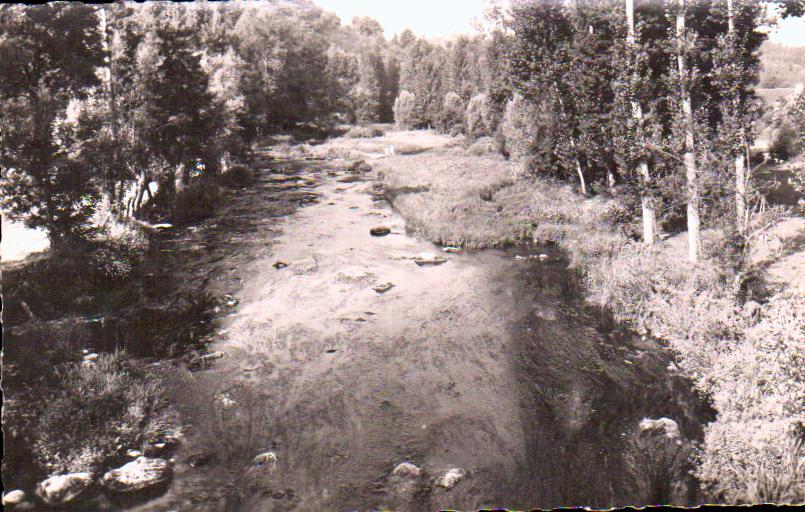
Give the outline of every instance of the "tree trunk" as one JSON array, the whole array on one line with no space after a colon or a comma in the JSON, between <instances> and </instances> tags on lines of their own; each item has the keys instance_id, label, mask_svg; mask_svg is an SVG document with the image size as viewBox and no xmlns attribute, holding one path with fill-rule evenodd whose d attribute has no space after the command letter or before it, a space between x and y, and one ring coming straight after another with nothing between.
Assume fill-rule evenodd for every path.
<instances>
[{"instance_id":1,"label":"tree trunk","mask_svg":"<svg viewBox=\"0 0 805 512\"><path fill-rule=\"evenodd\" d=\"M746 229L747 219L747 176L745 168L745 156L740 153L735 156L736 192L736 218L739 231L742 232Z\"/></svg>"},{"instance_id":2,"label":"tree trunk","mask_svg":"<svg viewBox=\"0 0 805 512\"><path fill-rule=\"evenodd\" d=\"M746 144L744 139L742 146L736 151L734 163L735 161L736 211L736 222L739 232L743 233L745 231L748 219L747 214L747 190L748 182L744 156L743 151ZM728 41L730 52L733 58L737 58L736 38L735 29L735 13L733 0L727 0L728 16ZM740 108L740 97L731 98L737 110ZM743 132L743 126L736 127ZM735 94L740 95L740 91Z\"/></svg>"},{"instance_id":3,"label":"tree trunk","mask_svg":"<svg viewBox=\"0 0 805 512\"><path fill-rule=\"evenodd\" d=\"M700 240L699 195L694 141L694 127L691 98L689 88L689 81L686 58L686 24L685 20L686 10L686 0L678 0L678 7L676 19L677 53L677 58L680 86L680 92L684 122L684 153L683 157L686 175L688 242L688 257L691 262L698 261L700 250Z\"/></svg>"},{"instance_id":4,"label":"tree trunk","mask_svg":"<svg viewBox=\"0 0 805 512\"><path fill-rule=\"evenodd\" d=\"M643 228L643 238L644 244L651 246L655 243L657 227L655 204L653 193L651 190L651 180L648 162L645 158L641 158L638 162L637 166L641 187L641 197ZM635 41L634 0L625 0L627 23L627 42L633 55L636 55ZM641 106L637 97L631 97L631 105L634 118L642 135L642 125L643 119Z\"/></svg>"}]
</instances>

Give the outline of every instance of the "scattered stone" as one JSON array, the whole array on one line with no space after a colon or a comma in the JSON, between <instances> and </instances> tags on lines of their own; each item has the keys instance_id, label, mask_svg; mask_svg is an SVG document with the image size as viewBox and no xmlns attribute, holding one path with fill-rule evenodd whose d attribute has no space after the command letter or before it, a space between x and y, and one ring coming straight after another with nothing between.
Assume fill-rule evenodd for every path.
<instances>
[{"instance_id":1,"label":"scattered stone","mask_svg":"<svg viewBox=\"0 0 805 512\"><path fill-rule=\"evenodd\" d=\"M461 254L463 251L461 248L452 246L447 246L442 248L442 252L443 251L447 253L457 254Z\"/></svg>"},{"instance_id":2,"label":"scattered stone","mask_svg":"<svg viewBox=\"0 0 805 512\"><path fill-rule=\"evenodd\" d=\"M273 264L274 268L278 270L289 266L290 265L286 262L279 260L278 260Z\"/></svg>"},{"instance_id":3,"label":"scattered stone","mask_svg":"<svg viewBox=\"0 0 805 512\"><path fill-rule=\"evenodd\" d=\"M743 307L743 314L745 318L756 321L760 319L762 311L762 307L758 302L750 300L745 303Z\"/></svg>"},{"instance_id":4,"label":"scattered stone","mask_svg":"<svg viewBox=\"0 0 805 512\"><path fill-rule=\"evenodd\" d=\"M131 449L126 452L126 456L130 458L138 458L144 454L139 450L135 450Z\"/></svg>"},{"instance_id":5,"label":"scattered stone","mask_svg":"<svg viewBox=\"0 0 805 512\"><path fill-rule=\"evenodd\" d=\"M235 400L231 398L231 396L227 393L222 393L218 398L219 401L224 409L230 409L236 406L237 404Z\"/></svg>"},{"instance_id":6,"label":"scattered stone","mask_svg":"<svg viewBox=\"0 0 805 512\"><path fill-rule=\"evenodd\" d=\"M447 261L447 259L443 257L428 252L424 252L417 255L414 259L415 263L420 266L429 265L438 265L443 263Z\"/></svg>"},{"instance_id":7,"label":"scattered stone","mask_svg":"<svg viewBox=\"0 0 805 512\"><path fill-rule=\"evenodd\" d=\"M383 293L389 290L395 286L394 284L390 282L385 282L387 283L382 283L378 284L373 287L373 290L378 293Z\"/></svg>"},{"instance_id":8,"label":"scattered stone","mask_svg":"<svg viewBox=\"0 0 805 512\"><path fill-rule=\"evenodd\" d=\"M188 366L193 367L191 368L204 367L208 363L212 361L223 357L225 355L220 351L216 351L211 353L201 355L197 354L189 360Z\"/></svg>"},{"instance_id":9,"label":"scattered stone","mask_svg":"<svg viewBox=\"0 0 805 512\"><path fill-rule=\"evenodd\" d=\"M2 500L2 504L5 506L12 506L17 505L21 503L25 500L26 495L24 491L20 490L13 490L3 495Z\"/></svg>"},{"instance_id":10,"label":"scattered stone","mask_svg":"<svg viewBox=\"0 0 805 512\"><path fill-rule=\"evenodd\" d=\"M276 455L273 451L268 451L258 455L254 457L254 463L258 465L267 465L276 466L278 459Z\"/></svg>"},{"instance_id":11,"label":"scattered stone","mask_svg":"<svg viewBox=\"0 0 805 512\"><path fill-rule=\"evenodd\" d=\"M521 255L515 255L514 259L517 261L525 261L527 258Z\"/></svg>"},{"instance_id":12,"label":"scattered stone","mask_svg":"<svg viewBox=\"0 0 805 512\"><path fill-rule=\"evenodd\" d=\"M169 223L160 223L152 225L153 228L159 230L166 230L170 229L174 226L173 225Z\"/></svg>"},{"instance_id":13,"label":"scattered stone","mask_svg":"<svg viewBox=\"0 0 805 512\"><path fill-rule=\"evenodd\" d=\"M451 468L441 477L437 480L436 485L443 488L448 489L452 489L458 482L464 478L466 474L463 469L457 468Z\"/></svg>"},{"instance_id":14,"label":"scattered stone","mask_svg":"<svg viewBox=\"0 0 805 512\"><path fill-rule=\"evenodd\" d=\"M419 477L421 473L421 469L417 466L412 463L408 462L402 462L395 467L392 472L393 475L405 477Z\"/></svg>"},{"instance_id":15,"label":"scattered stone","mask_svg":"<svg viewBox=\"0 0 805 512\"><path fill-rule=\"evenodd\" d=\"M96 353L88 353L83 356L84 361L95 361L98 359L99 355Z\"/></svg>"},{"instance_id":16,"label":"scattered stone","mask_svg":"<svg viewBox=\"0 0 805 512\"><path fill-rule=\"evenodd\" d=\"M348 171L354 174L364 174L372 171L372 167L364 161L360 160L353 163L349 166Z\"/></svg>"},{"instance_id":17,"label":"scattered stone","mask_svg":"<svg viewBox=\"0 0 805 512\"><path fill-rule=\"evenodd\" d=\"M232 307L236 306L239 302L238 300L230 295L225 295L226 302L226 306L231 307Z\"/></svg>"},{"instance_id":18,"label":"scattered stone","mask_svg":"<svg viewBox=\"0 0 805 512\"><path fill-rule=\"evenodd\" d=\"M548 259L550 257L546 254L542 253L538 255L538 258L542 261L544 261Z\"/></svg>"},{"instance_id":19,"label":"scattered stone","mask_svg":"<svg viewBox=\"0 0 805 512\"><path fill-rule=\"evenodd\" d=\"M188 464L192 467L198 467L206 464L212 460L213 456L206 452L201 452L194 454L190 455L186 460L187 464Z\"/></svg>"},{"instance_id":20,"label":"scattered stone","mask_svg":"<svg viewBox=\"0 0 805 512\"><path fill-rule=\"evenodd\" d=\"M67 503L73 500L89 487L92 483L92 477L90 473L82 472L80 473L75 473L53 476L40 483L37 487L36 493L46 504L53 505L59 505Z\"/></svg>"},{"instance_id":21,"label":"scattered stone","mask_svg":"<svg viewBox=\"0 0 805 512\"><path fill-rule=\"evenodd\" d=\"M676 421L665 417L655 419L644 418L639 425L640 430L644 432L653 432L662 433L667 437L673 439L678 438L680 435L679 427Z\"/></svg>"},{"instance_id":22,"label":"scattered stone","mask_svg":"<svg viewBox=\"0 0 805 512\"><path fill-rule=\"evenodd\" d=\"M372 236L379 237L388 235L391 231L388 227L384 226L381 226L373 228L370 229L370 233Z\"/></svg>"},{"instance_id":23,"label":"scattered stone","mask_svg":"<svg viewBox=\"0 0 805 512\"><path fill-rule=\"evenodd\" d=\"M172 477L172 470L168 461L158 458L149 458L142 456L133 461L128 463L117 469L111 470L104 475L101 482L104 486L115 492L126 493L143 490L166 482Z\"/></svg>"}]
</instances>

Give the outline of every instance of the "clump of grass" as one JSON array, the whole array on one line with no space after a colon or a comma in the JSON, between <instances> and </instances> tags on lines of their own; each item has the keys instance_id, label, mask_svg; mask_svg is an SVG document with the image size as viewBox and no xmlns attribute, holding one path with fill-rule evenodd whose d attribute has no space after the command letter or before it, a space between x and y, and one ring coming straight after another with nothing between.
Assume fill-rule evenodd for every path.
<instances>
[{"instance_id":1,"label":"clump of grass","mask_svg":"<svg viewBox=\"0 0 805 512\"><path fill-rule=\"evenodd\" d=\"M159 381L140 367L130 364L127 355L121 351L111 354L102 354L93 362L74 361L61 363L54 367L39 366L40 379L29 391L15 388L8 408L4 414L4 431L11 453L11 463L22 464L26 450L31 457L23 471L34 472L37 476L83 471L98 473L109 460L118 456L127 449L139 447L152 420L167 413L164 393Z\"/></svg>"},{"instance_id":2,"label":"clump of grass","mask_svg":"<svg viewBox=\"0 0 805 512\"><path fill-rule=\"evenodd\" d=\"M343 136L343 137L355 139L356 138L369 138L380 137L384 135L383 129L373 126L356 126L349 129Z\"/></svg>"},{"instance_id":3,"label":"clump of grass","mask_svg":"<svg viewBox=\"0 0 805 512\"><path fill-rule=\"evenodd\" d=\"M219 182L224 186L231 188L241 188L250 186L255 182L256 178L252 169L243 165L234 165L220 176Z\"/></svg>"}]
</instances>

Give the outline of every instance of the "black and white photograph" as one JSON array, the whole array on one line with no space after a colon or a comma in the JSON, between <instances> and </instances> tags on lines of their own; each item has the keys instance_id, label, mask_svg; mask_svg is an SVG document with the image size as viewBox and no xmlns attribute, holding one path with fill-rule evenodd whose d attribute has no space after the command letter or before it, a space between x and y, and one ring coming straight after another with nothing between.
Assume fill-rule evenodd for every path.
<instances>
[{"instance_id":1,"label":"black and white photograph","mask_svg":"<svg viewBox=\"0 0 805 512\"><path fill-rule=\"evenodd\" d=\"M166 512L347 512L516 511L719 505L805 505L805 0L317 0L147 1L0 4L0 281L2 288L2 505L9 511Z\"/></svg>"}]
</instances>

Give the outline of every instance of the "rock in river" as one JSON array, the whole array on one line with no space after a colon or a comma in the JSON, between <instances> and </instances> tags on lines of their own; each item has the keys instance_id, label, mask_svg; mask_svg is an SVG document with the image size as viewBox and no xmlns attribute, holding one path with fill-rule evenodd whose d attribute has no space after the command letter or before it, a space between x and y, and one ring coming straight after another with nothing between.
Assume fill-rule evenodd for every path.
<instances>
[{"instance_id":1,"label":"rock in river","mask_svg":"<svg viewBox=\"0 0 805 512\"><path fill-rule=\"evenodd\" d=\"M37 488L36 493L44 502L50 505L59 505L67 503L73 500L92 484L92 477L90 473L83 472L79 473L75 473L53 476L40 483Z\"/></svg>"},{"instance_id":2,"label":"rock in river","mask_svg":"<svg viewBox=\"0 0 805 512\"><path fill-rule=\"evenodd\" d=\"M395 467L392 472L393 475L404 477L419 477L421 473L421 469L417 466L410 462L402 462Z\"/></svg>"},{"instance_id":3,"label":"rock in river","mask_svg":"<svg viewBox=\"0 0 805 512\"><path fill-rule=\"evenodd\" d=\"M2 504L5 506L12 506L20 504L25 498L25 492L21 490L13 490L3 495L2 500Z\"/></svg>"},{"instance_id":4,"label":"rock in river","mask_svg":"<svg viewBox=\"0 0 805 512\"><path fill-rule=\"evenodd\" d=\"M147 489L166 482L171 478L172 472L171 466L166 460L158 458L148 458L143 456L116 469L107 472L102 479L102 484L109 489L116 492L127 493Z\"/></svg>"},{"instance_id":5,"label":"rock in river","mask_svg":"<svg viewBox=\"0 0 805 512\"><path fill-rule=\"evenodd\" d=\"M448 489L452 489L458 482L464 478L466 474L463 469L457 468L451 468L441 477L437 480L436 485L443 488Z\"/></svg>"},{"instance_id":6,"label":"rock in river","mask_svg":"<svg viewBox=\"0 0 805 512\"><path fill-rule=\"evenodd\" d=\"M390 282L386 282L388 283L382 283L378 284L373 287L373 290L378 293L383 293L389 290L393 287L394 287L394 284Z\"/></svg>"},{"instance_id":7,"label":"rock in river","mask_svg":"<svg viewBox=\"0 0 805 512\"><path fill-rule=\"evenodd\" d=\"M447 259L443 257L428 252L424 252L417 255L414 259L415 263L420 266L429 265L436 265L441 264L447 261Z\"/></svg>"},{"instance_id":8,"label":"rock in river","mask_svg":"<svg viewBox=\"0 0 805 512\"><path fill-rule=\"evenodd\" d=\"M375 227L370 229L370 233L372 236L379 237L387 235L391 232L390 228L389 228L385 226L378 226L380 227Z\"/></svg>"},{"instance_id":9,"label":"rock in river","mask_svg":"<svg viewBox=\"0 0 805 512\"><path fill-rule=\"evenodd\" d=\"M269 452L262 453L254 457L254 463L258 465L266 465L275 466L278 461L276 454L272 451L267 451Z\"/></svg>"},{"instance_id":10,"label":"rock in river","mask_svg":"<svg viewBox=\"0 0 805 512\"><path fill-rule=\"evenodd\" d=\"M663 417L658 419L654 419L644 418L639 425L640 430L644 432L651 432L662 433L667 437L672 439L679 438L680 432L677 422L669 418Z\"/></svg>"}]
</instances>

